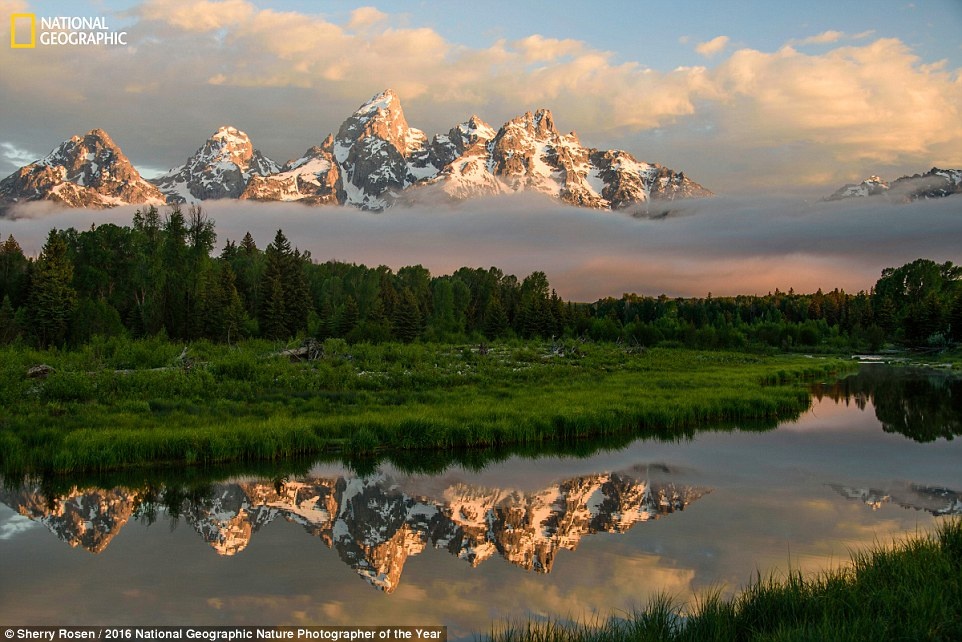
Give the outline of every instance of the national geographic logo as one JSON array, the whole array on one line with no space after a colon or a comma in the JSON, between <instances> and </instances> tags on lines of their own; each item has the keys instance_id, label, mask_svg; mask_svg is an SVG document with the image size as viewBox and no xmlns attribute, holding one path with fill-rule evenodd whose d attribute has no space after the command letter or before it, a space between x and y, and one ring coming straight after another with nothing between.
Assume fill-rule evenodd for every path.
<instances>
[{"instance_id":1,"label":"national geographic logo","mask_svg":"<svg viewBox=\"0 0 962 642\"><path fill-rule=\"evenodd\" d=\"M16 13L11 15L10 27L11 37L11 48L18 49L35 48L36 44L36 18L34 14L24 13ZM21 35L18 39L18 28Z\"/></svg>"},{"instance_id":2,"label":"national geographic logo","mask_svg":"<svg viewBox=\"0 0 962 642\"><path fill-rule=\"evenodd\" d=\"M39 17L39 31L37 15L30 13L14 13L10 19L10 47L14 49L34 49L39 45L43 47L54 46L127 46L127 32L110 29L104 17L81 17L73 16Z\"/></svg>"}]
</instances>

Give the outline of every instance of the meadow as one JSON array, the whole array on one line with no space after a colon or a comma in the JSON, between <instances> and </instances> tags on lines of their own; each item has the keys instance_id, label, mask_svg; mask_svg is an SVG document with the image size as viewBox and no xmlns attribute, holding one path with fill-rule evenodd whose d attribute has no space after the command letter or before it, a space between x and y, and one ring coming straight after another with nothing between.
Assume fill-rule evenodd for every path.
<instances>
[{"instance_id":1,"label":"meadow","mask_svg":"<svg viewBox=\"0 0 962 642\"><path fill-rule=\"evenodd\" d=\"M643 349L586 341L520 341L465 345L411 343L353 344L335 338L316 345L314 359L294 360L283 351L297 346L259 339L231 345L198 341L186 346L161 337L137 340L116 338L96 339L72 351L9 346L0 350L0 467L6 473L100 471L147 465L207 465L217 462L264 461L333 453L346 458L375 457L386 453L473 452L515 445L530 449L576 443L603 435L676 437L715 427L770 428L807 410L811 398L803 382L849 367L842 360L678 349ZM30 377L27 370L41 363L52 368L46 376Z\"/></svg>"}]
</instances>

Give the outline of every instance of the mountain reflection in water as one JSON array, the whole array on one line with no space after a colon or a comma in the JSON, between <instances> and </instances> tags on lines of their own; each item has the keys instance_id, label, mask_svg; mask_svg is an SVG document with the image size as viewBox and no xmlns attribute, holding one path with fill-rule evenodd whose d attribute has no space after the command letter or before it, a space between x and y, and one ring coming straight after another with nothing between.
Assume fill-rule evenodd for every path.
<instances>
[{"instance_id":1,"label":"mountain reflection in water","mask_svg":"<svg viewBox=\"0 0 962 642\"><path fill-rule=\"evenodd\" d=\"M206 484L201 488L79 488L49 496L40 485L0 489L0 500L22 515L39 522L71 546L99 554L131 518L151 524L163 510L172 521L183 517L219 555L231 556L243 551L260 528L278 518L301 525L309 534L319 538L371 585L389 593L397 588L406 559L430 546L445 550L475 567L496 554L526 570L549 574L559 549L575 550L582 536L601 532L623 533L639 522L652 520L684 509L711 489L649 480L643 465L624 472L591 474L567 479L533 493L456 483L445 488L437 498L405 492L399 480L385 473L369 476L308 477L275 481L243 481Z\"/></svg>"},{"instance_id":2,"label":"mountain reflection in water","mask_svg":"<svg viewBox=\"0 0 962 642\"><path fill-rule=\"evenodd\" d=\"M941 487L924 486L917 484L900 484L886 490L875 488L860 488L830 483L831 488L844 497L862 502L876 511L885 504L891 503L904 508L925 511L935 516L962 515L962 493Z\"/></svg>"}]
</instances>

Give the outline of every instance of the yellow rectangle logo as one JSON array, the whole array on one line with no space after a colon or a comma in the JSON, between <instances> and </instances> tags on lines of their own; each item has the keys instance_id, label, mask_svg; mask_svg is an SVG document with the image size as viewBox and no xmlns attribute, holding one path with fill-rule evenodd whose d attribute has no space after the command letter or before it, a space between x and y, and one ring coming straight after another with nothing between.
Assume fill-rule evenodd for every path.
<instances>
[{"instance_id":1,"label":"yellow rectangle logo","mask_svg":"<svg viewBox=\"0 0 962 642\"><path fill-rule=\"evenodd\" d=\"M15 13L11 15L10 29L11 37L11 48L20 49L35 48L36 44L36 19L35 14L29 13ZM26 23L29 20L29 41L22 41L18 42L17 33L18 20L20 22L21 28L21 33L27 32Z\"/></svg>"}]
</instances>

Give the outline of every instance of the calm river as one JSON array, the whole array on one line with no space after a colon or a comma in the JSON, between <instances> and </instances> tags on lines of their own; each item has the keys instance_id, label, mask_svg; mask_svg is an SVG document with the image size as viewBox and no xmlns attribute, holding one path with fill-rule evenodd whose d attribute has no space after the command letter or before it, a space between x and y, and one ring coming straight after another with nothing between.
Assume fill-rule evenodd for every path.
<instances>
[{"instance_id":1,"label":"calm river","mask_svg":"<svg viewBox=\"0 0 962 642\"><path fill-rule=\"evenodd\" d=\"M505 619L581 617L622 613L664 591L686 601L709 588L731 593L756 576L796 569L811 572L848 562L850 550L933 527L941 515L962 514L962 438L962 382L932 373L914 373L871 364L843 382L818 388L812 408L798 420L767 432L706 432L677 443L639 440L626 447L582 457L509 458L474 471L454 466L439 474L416 474L387 465L361 475L337 464L317 464L300 474L266 479L239 477L178 483L145 479L101 487L85 482L7 480L0 492L0 624L384 625L448 625L449 639L470 638Z\"/></svg>"}]
</instances>

